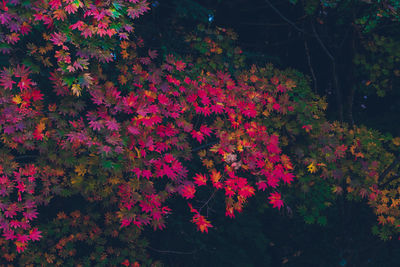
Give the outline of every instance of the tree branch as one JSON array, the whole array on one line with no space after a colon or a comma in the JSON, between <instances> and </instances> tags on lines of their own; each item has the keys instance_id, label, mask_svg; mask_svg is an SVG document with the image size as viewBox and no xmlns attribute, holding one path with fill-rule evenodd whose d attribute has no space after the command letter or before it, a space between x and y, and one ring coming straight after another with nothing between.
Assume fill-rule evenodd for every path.
<instances>
[{"instance_id":1,"label":"tree branch","mask_svg":"<svg viewBox=\"0 0 400 267\"><path fill-rule=\"evenodd\" d=\"M320 38L315 28L314 23L311 23L312 28L314 33L314 35L319 43L330 59L334 62L335 60L333 56L324 44Z\"/></svg>"},{"instance_id":2,"label":"tree branch","mask_svg":"<svg viewBox=\"0 0 400 267\"><path fill-rule=\"evenodd\" d=\"M382 181L388 174L400 161L400 154L386 169L382 172L378 178L378 183L382 182ZM393 180L397 178L398 177L393 177L395 178L390 179L383 184L381 185L386 185L392 181Z\"/></svg>"},{"instance_id":3,"label":"tree branch","mask_svg":"<svg viewBox=\"0 0 400 267\"><path fill-rule=\"evenodd\" d=\"M304 31L304 30L300 28L293 22L283 15L269 0L265 0L265 1L279 16L284 20L298 31L304 33L304 34L308 34L308 33Z\"/></svg>"},{"instance_id":4,"label":"tree branch","mask_svg":"<svg viewBox=\"0 0 400 267\"><path fill-rule=\"evenodd\" d=\"M207 144L202 145L202 146L197 147L192 150L192 152L195 152L207 147L218 143L217 141L212 141L214 142L211 142Z\"/></svg>"},{"instance_id":5,"label":"tree branch","mask_svg":"<svg viewBox=\"0 0 400 267\"><path fill-rule=\"evenodd\" d=\"M153 248L149 246L146 246L150 249L157 252L161 253L176 254L193 254L198 250L194 250L190 252L175 251L167 250L161 250Z\"/></svg>"},{"instance_id":6,"label":"tree branch","mask_svg":"<svg viewBox=\"0 0 400 267\"><path fill-rule=\"evenodd\" d=\"M317 93L317 79L312 66L310 55L309 49L307 43L307 42L304 38L304 45L306 53L308 65L309 65L310 71L312 75L314 83L314 92Z\"/></svg>"}]
</instances>

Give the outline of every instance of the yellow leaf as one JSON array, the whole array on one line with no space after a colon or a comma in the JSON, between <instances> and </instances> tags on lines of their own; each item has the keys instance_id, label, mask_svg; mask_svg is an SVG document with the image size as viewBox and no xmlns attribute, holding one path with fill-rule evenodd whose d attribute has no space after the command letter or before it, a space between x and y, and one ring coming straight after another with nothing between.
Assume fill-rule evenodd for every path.
<instances>
[{"instance_id":1,"label":"yellow leaf","mask_svg":"<svg viewBox=\"0 0 400 267\"><path fill-rule=\"evenodd\" d=\"M243 147L240 143L237 147L238 152L243 152Z\"/></svg>"},{"instance_id":2,"label":"yellow leaf","mask_svg":"<svg viewBox=\"0 0 400 267\"><path fill-rule=\"evenodd\" d=\"M78 175L83 177L86 173L87 171L84 165L80 164L82 165L79 165L75 167L75 171Z\"/></svg>"},{"instance_id":3,"label":"yellow leaf","mask_svg":"<svg viewBox=\"0 0 400 267\"><path fill-rule=\"evenodd\" d=\"M386 197L382 197L381 200L383 203L388 203L389 199L389 198L385 196Z\"/></svg>"},{"instance_id":4,"label":"yellow leaf","mask_svg":"<svg viewBox=\"0 0 400 267\"><path fill-rule=\"evenodd\" d=\"M397 138L392 139L393 144L397 146L400 146L400 137L395 137Z\"/></svg>"},{"instance_id":5,"label":"yellow leaf","mask_svg":"<svg viewBox=\"0 0 400 267\"><path fill-rule=\"evenodd\" d=\"M145 96L147 96L149 98L155 99L157 98L157 94L154 92L147 90L144 91Z\"/></svg>"},{"instance_id":6,"label":"yellow leaf","mask_svg":"<svg viewBox=\"0 0 400 267\"><path fill-rule=\"evenodd\" d=\"M202 150L198 152L199 157L202 158L206 156L206 150Z\"/></svg>"},{"instance_id":7,"label":"yellow leaf","mask_svg":"<svg viewBox=\"0 0 400 267\"><path fill-rule=\"evenodd\" d=\"M20 96L21 95L17 95L13 97L12 100L14 103L19 104L23 101L22 100Z\"/></svg>"},{"instance_id":8,"label":"yellow leaf","mask_svg":"<svg viewBox=\"0 0 400 267\"><path fill-rule=\"evenodd\" d=\"M264 110L264 112L262 114L266 117L268 117L270 114L268 110Z\"/></svg>"},{"instance_id":9,"label":"yellow leaf","mask_svg":"<svg viewBox=\"0 0 400 267\"><path fill-rule=\"evenodd\" d=\"M83 181L83 177L81 176L75 176L71 178L71 183L72 185L79 184Z\"/></svg>"},{"instance_id":10,"label":"yellow leaf","mask_svg":"<svg viewBox=\"0 0 400 267\"><path fill-rule=\"evenodd\" d=\"M313 162L307 166L308 171L311 173L315 173L317 170L317 169Z\"/></svg>"},{"instance_id":11,"label":"yellow leaf","mask_svg":"<svg viewBox=\"0 0 400 267\"><path fill-rule=\"evenodd\" d=\"M138 158L141 158L141 154L140 150L136 147L135 146L136 153L137 151Z\"/></svg>"},{"instance_id":12,"label":"yellow leaf","mask_svg":"<svg viewBox=\"0 0 400 267\"><path fill-rule=\"evenodd\" d=\"M72 86L72 90L73 94L79 97L81 94L81 89L82 91L80 84L73 84Z\"/></svg>"},{"instance_id":13,"label":"yellow leaf","mask_svg":"<svg viewBox=\"0 0 400 267\"><path fill-rule=\"evenodd\" d=\"M120 181L119 177L112 177L108 179L108 182L113 185L116 185L121 183L121 179Z\"/></svg>"}]
</instances>

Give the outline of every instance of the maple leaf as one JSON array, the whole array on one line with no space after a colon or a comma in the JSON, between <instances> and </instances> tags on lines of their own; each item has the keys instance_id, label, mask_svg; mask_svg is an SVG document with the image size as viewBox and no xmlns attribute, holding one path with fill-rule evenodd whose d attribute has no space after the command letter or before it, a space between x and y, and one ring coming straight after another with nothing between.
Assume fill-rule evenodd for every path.
<instances>
[{"instance_id":1,"label":"maple leaf","mask_svg":"<svg viewBox=\"0 0 400 267\"><path fill-rule=\"evenodd\" d=\"M61 5L61 0L50 0L49 3L49 4L52 9L59 9L57 8L61 7L62 3Z\"/></svg>"},{"instance_id":2,"label":"maple leaf","mask_svg":"<svg viewBox=\"0 0 400 267\"><path fill-rule=\"evenodd\" d=\"M132 219L123 219L121 220L121 224L120 228L126 227L130 225L132 223Z\"/></svg>"},{"instance_id":3,"label":"maple leaf","mask_svg":"<svg viewBox=\"0 0 400 267\"><path fill-rule=\"evenodd\" d=\"M266 191L264 190L267 189L267 187L268 187L266 182L264 181L260 181L256 183L256 184L258 188L258 190Z\"/></svg>"},{"instance_id":4,"label":"maple leaf","mask_svg":"<svg viewBox=\"0 0 400 267\"><path fill-rule=\"evenodd\" d=\"M214 187L218 189L222 189L223 187L222 183L220 181L221 177L221 173L214 169L213 169L211 173L210 179L212 182Z\"/></svg>"},{"instance_id":5,"label":"maple leaf","mask_svg":"<svg viewBox=\"0 0 400 267\"><path fill-rule=\"evenodd\" d=\"M86 40L88 37L92 37L95 30L94 30L93 26L90 26L86 28L81 32L82 37L83 35Z\"/></svg>"},{"instance_id":6,"label":"maple leaf","mask_svg":"<svg viewBox=\"0 0 400 267\"><path fill-rule=\"evenodd\" d=\"M268 198L270 201L270 202L273 206L273 208L277 207L279 209L283 206L283 202L281 198L281 194L277 192L272 192Z\"/></svg>"},{"instance_id":7,"label":"maple leaf","mask_svg":"<svg viewBox=\"0 0 400 267\"><path fill-rule=\"evenodd\" d=\"M105 124L108 129L112 131L118 131L120 127L118 122L113 118L111 119L106 121Z\"/></svg>"},{"instance_id":8,"label":"maple leaf","mask_svg":"<svg viewBox=\"0 0 400 267\"><path fill-rule=\"evenodd\" d=\"M213 167L214 166L214 162L211 160L207 159L203 159L202 162L205 167L209 169Z\"/></svg>"},{"instance_id":9,"label":"maple leaf","mask_svg":"<svg viewBox=\"0 0 400 267\"><path fill-rule=\"evenodd\" d=\"M180 190L179 191L182 196L187 199L193 198L196 191L196 190L193 184L189 182L188 182L185 184L180 186Z\"/></svg>"},{"instance_id":10,"label":"maple leaf","mask_svg":"<svg viewBox=\"0 0 400 267\"><path fill-rule=\"evenodd\" d=\"M77 11L78 7L78 5L74 3L72 3L64 7L65 11L69 14L73 14Z\"/></svg>"},{"instance_id":11,"label":"maple leaf","mask_svg":"<svg viewBox=\"0 0 400 267\"><path fill-rule=\"evenodd\" d=\"M198 186L205 185L206 185L207 179L205 175L203 174L195 174L197 175L193 178L195 181L194 183L198 185Z\"/></svg>"},{"instance_id":12,"label":"maple leaf","mask_svg":"<svg viewBox=\"0 0 400 267\"><path fill-rule=\"evenodd\" d=\"M246 198L247 198L255 194L255 190L252 186L246 185L244 186L239 187L238 195L243 197Z\"/></svg>"},{"instance_id":13,"label":"maple leaf","mask_svg":"<svg viewBox=\"0 0 400 267\"><path fill-rule=\"evenodd\" d=\"M45 130L45 126L44 122L40 122L36 127L35 131L34 131L33 135L36 140L43 140L44 135L43 132L44 128Z\"/></svg>"},{"instance_id":14,"label":"maple leaf","mask_svg":"<svg viewBox=\"0 0 400 267\"><path fill-rule=\"evenodd\" d=\"M200 144L204 139L204 135L200 132L194 130L193 129L191 133L193 138L195 138Z\"/></svg>"},{"instance_id":15,"label":"maple leaf","mask_svg":"<svg viewBox=\"0 0 400 267\"><path fill-rule=\"evenodd\" d=\"M14 230L9 229L5 228L7 229L3 229L3 236L4 236L6 240L14 240L16 237Z\"/></svg>"},{"instance_id":16,"label":"maple leaf","mask_svg":"<svg viewBox=\"0 0 400 267\"><path fill-rule=\"evenodd\" d=\"M153 50L149 49L148 52L148 54L151 59L153 59L157 58L158 54L156 50Z\"/></svg>"},{"instance_id":17,"label":"maple leaf","mask_svg":"<svg viewBox=\"0 0 400 267\"><path fill-rule=\"evenodd\" d=\"M208 228L212 227L210 221L206 220L205 217L199 214L195 214L193 217L192 221L196 224L198 228L201 232L205 232L208 233Z\"/></svg>"},{"instance_id":18,"label":"maple leaf","mask_svg":"<svg viewBox=\"0 0 400 267\"><path fill-rule=\"evenodd\" d=\"M103 125L100 121L90 121L89 124L92 129L96 131L97 131L101 130L104 126Z\"/></svg>"},{"instance_id":19,"label":"maple leaf","mask_svg":"<svg viewBox=\"0 0 400 267\"><path fill-rule=\"evenodd\" d=\"M12 74L10 69L8 69L4 68L0 75L0 85L4 87L6 89L10 89L10 91L13 87L13 83L14 85L16 82L12 80Z\"/></svg>"},{"instance_id":20,"label":"maple leaf","mask_svg":"<svg viewBox=\"0 0 400 267\"><path fill-rule=\"evenodd\" d=\"M79 97L81 94L82 89L80 85L81 84L73 84L71 88L72 91L75 96Z\"/></svg>"},{"instance_id":21,"label":"maple leaf","mask_svg":"<svg viewBox=\"0 0 400 267\"><path fill-rule=\"evenodd\" d=\"M12 220L9 224L12 228L19 228L20 226L20 221L16 220Z\"/></svg>"},{"instance_id":22,"label":"maple leaf","mask_svg":"<svg viewBox=\"0 0 400 267\"><path fill-rule=\"evenodd\" d=\"M165 164L164 163L162 170L161 169L161 174L160 176L166 175L169 179L176 180L177 176L178 175L174 172L173 168Z\"/></svg>"},{"instance_id":23,"label":"maple leaf","mask_svg":"<svg viewBox=\"0 0 400 267\"><path fill-rule=\"evenodd\" d=\"M61 32L60 33L54 32L56 33L52 33L51 36L50 40L56 45L59 46L63 46L64 42L68 41L67 40L67 38L66 34L65 34Z\"/></svg>"},{"instance_id":24,"label":"maple leaf","mask_svg":"<svg viewBox=\"0 0 400 267\"><path fill-rule=\"evenodd\" d=\"M307 166L308 171L311 173L315 173L317 170L316 165L315 167L314 162L313 162Z\"/></svg>"},{"instance_id":25,"label":"maple leaf","mask_svg":"<svg viewBox=\"0 0 400 267\"><path fill-rule=\"evenodd\" d=\"M67 17L67 15L63 9L56 9L58 10L54 10L53 15L53 17L57 20L59 20L64 21Z\"/></svg>"},{"instance_id":26,"label":"maple leaf","mask_svg":"<svg viewBox=\"0 0 400 267\"><path fill-rule=\"evenodd\" d=\"M180 60L175 62L175 66L178 71L183 71L185 69L186 65L187 64Z\"/></svg>"},{"instance_id":27,"label":"maple leaf","mask_svg":"<svg viewBox=\"0 0 400 267\"><path fill-rule=\"evenodd\" d=\"M336 148L334 153L337 159L342 158L345 156L345 152L347 148L343 143L342 145L341 145L337 147Z\"/></svg>"},{"instance_id":28,"label":"maple leaf","mask_svg":"<svg viewBox=\"0 0 400 267\"><path fill-rule=\"evenodd\" d=\"M284 182L285 183L289 184L293 181L294 175L292 173L286 172L288 173L284 173L281 178Z\"/></svg>"},{"instance_id":29,"label":"maple leaf","mask_svg":"<svg viewBox=\"0 0 400 267\"><path fill-rule=\"evenodd\" d=\"M201 133L207 136L211 136L210 135L212 132L212 130L208 127L205 125L201 125L200 130Z\"/></svg>"},{"instance_id":30,"label":"maple leaf","mask_svg":"<svg viewBox=\"0 0 400 267\"><path fill-rule=\"evenodd\" d=\"M306 129L305 130L307 133L311 131L309 130L312 130L312 125L306 125L302 126L302 129Z\"/></svg>"},{"instance_id":31,"label":"maple leaf","mask_svg":"<svg viewBox=\"0 0 400 267\"><path fill-rule=\"evenodd\" d=\"M6 38L6 42L10 44L14 44L18 42L20 39L20 34L16 33L12 33L7 35L6 34L5 40Z\"/></svg>"},{"instance_id":32,"label":"maple leaf","mask_svg":"<svg viewBox=\"0 0 400 267\"><path fill-rule=\"evenodd\" d=\"M73 66L76 70L81 69L79 70L84 70L88 69L88 59L80 58L79 58L74 62Z\"/></svg>"}]
</instances>

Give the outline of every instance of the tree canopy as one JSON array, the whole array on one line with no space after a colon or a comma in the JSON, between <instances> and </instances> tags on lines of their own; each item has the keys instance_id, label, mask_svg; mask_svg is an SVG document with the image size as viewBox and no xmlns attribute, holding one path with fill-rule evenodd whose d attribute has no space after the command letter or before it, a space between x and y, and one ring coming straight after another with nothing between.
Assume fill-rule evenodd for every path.
<instances>
[{"instance_id":1,"label":"tree canopy","mask_svg":"<svg viewBox=\"0 0 400 267\"><path fill-rule=\"evenodd\" d=\"M244 237L257 236L252 229L262 229L262 222L268 219L271 230L288 223L282 218L289 218L297 224L313 225L309 233L321 226L351 231L352 216L366 217L365 224L374 225L367 235L375 234L382 240L396 240L400 231L399 138L396 126L373 124L361 116L362 105L354 107L359 99L398 100L396 87L399 74L396 29L399 17L397 1L283 1L279 6L272 1L255 1L249 8L262 4L289 29L287 33L269 29L268 41L282 40L282 34L297 32L306 55L291 66L282 54L299 43L279 47L279 52L270 55L258 47L264 39L252 41L256 49L241 48L242 37L223 25L230 20L224 15L243 5L244 1L210 1L80 0L23 1L13 0L0 4L0 45L2 69L0 73L0 237L2 261L17 265L70 266L155 266L165 264L172 259L149 257L150 252L186 254L180 251L154 249L152 241L162 243L163 235L171 235L169 228L177 230L176 237L190 232L198 238L185 237L186 241L201 249L205 247L207 236L224 256L231 247L246 256L236 259L219 256L214 259L217 265L247 264L255 265L277 262L266 255L259 262L245 253L263 253L275 244L268 239L274 234L263 232L256 239L256 250L248 252L237 244ZM344 249L331 257L332 266L361 263L361 257ZM264 14L259 10L246 18L271 28L276 26L256 16ZM290 250L293 256L283 255L281 264L289 264L303 252ZM317 69L311 53L325 56L324 66ZM291 67L305 63L307 76ZM180 264L194 261L206 265L206 260L191 257ZM239 226L224 217L237 219ZM365 256L362 261L379 261ZM209 250L199 255L214 255ZM300 14L302 19L292 19Z\"/></svg>"}]
</instances>

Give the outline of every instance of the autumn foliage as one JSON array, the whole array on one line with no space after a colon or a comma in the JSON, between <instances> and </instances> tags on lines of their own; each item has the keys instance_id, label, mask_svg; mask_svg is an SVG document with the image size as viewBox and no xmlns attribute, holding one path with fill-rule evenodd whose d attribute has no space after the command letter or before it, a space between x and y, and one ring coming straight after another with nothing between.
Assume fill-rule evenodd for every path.
<instances>
[{"instance_id":1,"label":"autumn foliage","mask_svg":"<svg viewBox=\"0 0 400 267\"><path fill-rule=\"evenodd\" d=\"M235 35L224 29L218 29L205 38L188 36L187 41L197 56L173 55L158 56L159 52L147 48L143 40L133 34L135 19L150 9L146 0L82 1L78 0L24 1L4 1L0 13L1 33L0 37L1 51L7 60L0 74L0 127L1 131L0 162L0 226L2 233L0 240L4 257L11 262L16 256L14 250L25 253L20 260L32 264L32 250L49 264L62 263L77 253L76 249L62 250L70 244L88 239L105 243L105 236L127 240L126 235L136 239L139 229L149 225L157 229L165 228L167 215L174 211L167 205L169 199L178 197L187 202L192 221L201 232L208 232L213 224L194 201L203 188L211 188L209 198L219 191L225 196L225 215L231 217L242 210L250 197L257 193L265 194L272 207L282 209L286 204L284 191L308 205L298 207L307 219L307 209L318 207L311 220L323 222L320 203L301 198L318 182L329 189L322 193L326 206L344 192L367 200L379 210L381 224L400 224L390 208L382 208L381 203L387 203L393 191L380 191L378 177L388 164L381 158L393 159L393 154L364 128L350 129L324 120L324 103L311 94L297 73L277 71L273 66L244 68L240 49L226 47L212 38L214 33L230 41ZM65 198L80 195L89 208L84 216L77 211L68 214L61 210L46 231L38 226L38 207L51 204L54 198ZM138 266L136 255L121 255L111 248L85 260L90 263L110 259L109 264L121 263L126 266ZM55 248L46 252L30 249L29 243L54 236ZM75 231L65 231L65 237L53 227L70 224ZM235 66L233 71L221 62L224 55ZM98 205L97 214L88 211L94 205Z\"/></svg>"}]
</instances>

